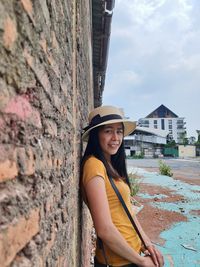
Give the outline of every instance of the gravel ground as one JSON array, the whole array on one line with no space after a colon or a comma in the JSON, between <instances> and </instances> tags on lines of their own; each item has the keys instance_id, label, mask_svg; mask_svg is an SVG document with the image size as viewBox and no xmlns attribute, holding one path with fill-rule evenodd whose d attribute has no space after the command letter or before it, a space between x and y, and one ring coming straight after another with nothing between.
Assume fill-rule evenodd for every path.
<instances>
[{"instance_id":1,"label":"gravel ground","mask_svg":"<svg viewBox=\"0 0 200 267\"><path fill-rule=\"evenodd\" d=\"M138 159L136 160L127 160L128 167L129 171L134 172L139 177L140 189L137 198L144 206L143 210L137 215L143 227L154 243L156 243L160 248L165 256L165 266L186 267L191 267L200 266L200 215L200 159L162 159L171 169L174 177L160 176L159 171L158 159Z\"/></svg>"}]
</instances>

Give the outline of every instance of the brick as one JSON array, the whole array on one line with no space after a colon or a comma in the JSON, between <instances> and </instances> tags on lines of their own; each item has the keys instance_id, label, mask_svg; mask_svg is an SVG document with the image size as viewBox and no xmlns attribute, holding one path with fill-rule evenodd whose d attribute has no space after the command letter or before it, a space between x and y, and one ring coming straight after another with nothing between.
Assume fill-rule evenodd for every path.
<instances>
[{"instance_id":1,"label":"brick","mask_svg":"<svg viewBox=\"0 0 200 267\"><path fill-rule=\"evenodd\" d=\"M17 31L15 22L8 16L7 17L4 22L4 30L3 39L3 43L6 48L10 50L12 49L13 45L17 38Z\"/></svg>"},{"instance_id":2,"label":"brick","mask_svg":"<svg viewBox=\"0 0 200 267\"><path fill-rule=\"evenodd\" d=\"M16 259L15 257L13 264L12 262L12 267L32 267L32 265L31 261L27 258L23 256L18 256L17 254Z\"/></svg>"},{"instance_id":3,"label":"brick","mask_svg":"<svg viewBox=\"0 0 200 267\"><path fill-rule=\"evenodd\" d=\"M18 147L20 148L17 148L17 157L19 168L19 172L24 175L30 175L34 174L35 170L35 161L33 152L30 148L26 148L26 149L22 147Z\"/></svg>"},{"instance_id":4,"label":"brick","mask_svg":"<svg viewBox=\"0 0 200 267\"><path fill-rule=\"evenodd\" d=\"M59 48L58 42L56 38L55 32L53 31L51 31L52 47L58 50Z\"/></svg>"},{"instance_id":5,"label":"brick","mask_svg":"<svg viewBox=\"0 0 200 267\"><path fill-rule=\"evenodd\" d=\"M0 182L5 182L3 181L9 180L15 178L18 174L18 168L16 160L16 151L12 146L6 145L0 145Z\"/></svg>"},{"instance_id":6,"label":"brick","mask_svg":"<svg viewBox=\"0 0 200 267\"><path fill-rule=\"evenodd\" d=\"M17 115L18 118L24 121L27 121L38 128L42 128L42 126L39 112L34 108L33 108L29 102L29 101L25 95L21 95L13 98L8 102L4 110L5 113L13 114Z\"/></svg>"},{"instance_id":7,"label":"brick","mask_svg":"<svg viewBox=\"0 0 200 267\"><path fill-rule=\"evenodd\" d=\"M67 267L67 261L65 257L63 256L59 256L55 267L61 267L59 266Z\"/></svg>"},{"instance_id":8,"label":"brick","mask_svg":"<svg viewBox=\"0 0 200 267\"><path fill-rule=\"evenodd\" d=\"M43 124L45 129L45 133L51 135L49 136L56 137L57 135L57 125L53 120L47 119L45 120L44 120Z\"/></svg>"},{"instance_id":9,"label":"brick","mask_svg":"<svg viewBox=\"0 0 200 267\"><path fill-rule=\"evenodd\" d=\"M51 53L48 49L47 46L47 42L43 35L42 36L42 37L40 41L39 40L40 45L42 48L48 60L48 61L52 68L58 78L60 78L61 77L59 69L59 67L55 61Z\"/></svg>"},{"instance_id":10,"label":"brick","mask_svg":"<svg viewBox=\"0 0 200 267\"><path fill-rule=\"evenodd\" d=\"M56 228L55 224L54 222L51 226L51 233L46 245L42 250L42 254L41 252L43 260L45 261L45 260L50 252L51 248L54 246L56 238L57 230L57 226Z\"/></svg>"},{"instance_id":11,"label":"brick","mask_svg":"<svg viewBox=\"0 0 200 267\"><path fill-rule=\"evenodd\" d=\"M55 205L54 201L54 198L52 194L50 194L50 195L47 199L44 205L44 206L46 217L50 216L48 215L53 211L54 203Z\"/></svg>"},{"instance_id":12,"label":"brick","mask_svg":"<svg viewBox=\"0 0 200 267\"><path fill-rule=\"evenodd\" d=\"M55 169L60 170L63 163L63 160L58 158L54 158L53 161L53 165Z\"/></svg>"},{"instance_id":13,"label":"brick","mask_svg":"<svg viewBox=\"0 0 200 267\"><path fill-rule=\"evenodd\" d=\"M10 225L5 229L0 231L0 266L2 267L6 267L12 262L16 255L32 238L35 235L39 232L39 209L35 209L37 210L32 210L29 215L28 218L22 217L18 219L16 223Z\"/></svg>"},{"instance_id":14,"label":"brick","mask_svg":"<svg viewBox=\"0 0 200 267\"><path fill-rule=\"evenodd\" d=\"M9 101L9 92L7 86L7 85L1 78L0 81L0 110L2 110L6 105Z\"/></svg>"},{"instance_id":15,"label":"brick","mask_svg":"<svg viewBox=\"0 0 200 267\"><path fill-rule=\"evenodd\" d=\"M41 6L41 11L43 14L47 25L49 26L51 24L50 20L50 16L46 1L39 0L41 1L39 1Z\"/></svg>"},{"instance_id":16,"label":"brick","mask_svg":"<svg viewBox=\"0 0 200 267\"><path fill-rule=\"evenodd\" d=\"M31 0L21 0L22 5L24 9L27 13L33 24L35 27L35 21L33 17L33 8Z\"/></svg>"},{"instance_id":17,"label":"brick","mask_svg":"<svg viewBox=\"0 0 200 267\"><path fill-rule=\"evenodd\" d=\"M45 170L51 170L53 167L53 161L51 157L49 156L47 151L43 151L42 155L39 159L39 156L36 160L36 170L44 171Z\"/></svg>"},{"instance_id":18,"label":"brick","mask_svg":"<svg viewBox=\"0 0 200 267\"><path fill-rule=\"evenodd\" d=\"M51 85L49 80L48 75L43 65L39 63L39 61L36 56L34 57L29 53L27 48L25 48L23 52L23 55L31 69L33 70L38 80L41 84L47 93L50 94Z\"/></svg>"},{"instance_id":19,"label":"brick","mask_svg":"<svg viewBox=\"0 0 200 267\"><path fill-rule=\"evenodd\" d=\"M5 182L3 181L9 180L15 178L18 174L18 170L16 162L12 161L11 161L7 159L6 161L2 162L0 162L0 182Z\"/></svg>"}]
</instances>

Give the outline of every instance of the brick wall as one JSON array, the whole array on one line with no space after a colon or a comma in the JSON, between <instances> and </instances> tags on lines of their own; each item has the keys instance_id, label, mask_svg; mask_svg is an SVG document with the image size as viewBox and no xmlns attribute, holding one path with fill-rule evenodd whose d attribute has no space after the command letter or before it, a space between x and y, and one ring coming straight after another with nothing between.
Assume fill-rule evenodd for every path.
<instances>
[{"instance_id":1,"label":"brick wall","mask_svg":"<svg viewBox=\"0 0 200 267\"><path fill-rule=\"evenodd\" d=\"M90 231L91 222L88 218L88 211L79 199L79 162L82 149L80 139L81 129L87 118L88 111L93 104L91 50L91 10L90 1L86 0L12 0L8 1L0 0L0 266L24 267L35 266L60 267L89 266L90 240ZM80 248L81 241L84 249Z\"/></svg>"}]
</instances>

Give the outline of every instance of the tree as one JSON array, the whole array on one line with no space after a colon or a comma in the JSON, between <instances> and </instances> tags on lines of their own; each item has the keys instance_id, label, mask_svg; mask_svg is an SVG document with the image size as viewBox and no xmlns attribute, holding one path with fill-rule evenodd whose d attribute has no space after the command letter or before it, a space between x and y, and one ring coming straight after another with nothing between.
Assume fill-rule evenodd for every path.
<instances>
[{"instance_id":1,"label":"tree","mask_svg":"<svg viewBox=\"0 0 200 267\"><path fill-rule=\"evenodd\" d=\"M196 130L198 136L196 144L200 144L200 130Z\"/></svg>"}]
</instances>

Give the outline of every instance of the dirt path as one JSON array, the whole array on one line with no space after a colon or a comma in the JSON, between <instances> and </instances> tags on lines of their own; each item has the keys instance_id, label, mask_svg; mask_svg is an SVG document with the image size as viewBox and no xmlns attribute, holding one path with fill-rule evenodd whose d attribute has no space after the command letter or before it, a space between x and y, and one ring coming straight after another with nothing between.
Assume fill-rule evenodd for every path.
<instances>
[{"instance_id":1,"label":"dirt path","mask_svg":"<svg viewBox=\"0 0 200 267\"><path fill-rule=\"evenodd\" d=\"M179 222L187 221L187 217L184 215L184 211L180 207L180 212L177 212L165 210L154 207L149 203L149 199L141 197L137 197L137 200L144 204L144 209L137 215L144 229L148 234L150 236L151 240L158 244L162 245L166 242L159 237L160 233L167 229L169 229L172 224ZM140 193L145 194L152 196L159 195L165 195L164 199L156 197L152 198L150 203L154 202L183 203L187 200L181 195L178 195L176 191L171 190L166 187L151 185L152 184L143 183L143 180L141 179L140 189ZM193 169L188 169L187 172L179 170L173 170L173 179L179 181L177 180L193 185L200 185L200 173L194 173ZM159 169L154 167L149 167L144 169L149 172L159 172ZM195 215L200 215L200 211L195 211ZM182 210L182 214L180 213Z\"/></svg>"}]
</instances>

